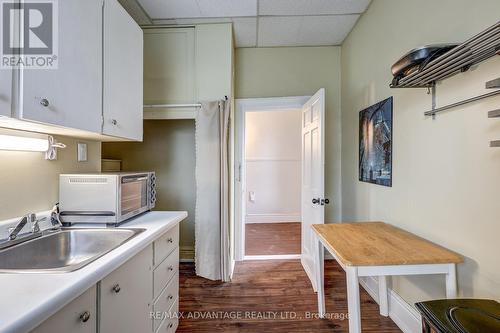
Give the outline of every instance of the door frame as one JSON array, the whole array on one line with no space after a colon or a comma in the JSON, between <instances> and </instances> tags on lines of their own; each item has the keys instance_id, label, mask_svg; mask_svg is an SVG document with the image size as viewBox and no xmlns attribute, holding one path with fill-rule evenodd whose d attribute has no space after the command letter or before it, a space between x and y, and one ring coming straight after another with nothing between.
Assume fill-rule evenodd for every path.
<instances>
[{"instance_id":1,"label":"door frame","mask_svg":"<svg viewBox=\"0 0 500 333\"><path fill-rule=\"evenodd\" d=\"M245 256L245 215L246 211L245 198L246 184L245 139L245 112L252 112L280 111L292 109L302 109L303 106L312 96L292 96L289 97L251 98L235 100L235 146L234 181L235 187L234 200L235 206L234 237L234 251L235 261L252 260L281 259L300 259L301 255L281 255L259 256Z\"/></svg>"}]
</instances>

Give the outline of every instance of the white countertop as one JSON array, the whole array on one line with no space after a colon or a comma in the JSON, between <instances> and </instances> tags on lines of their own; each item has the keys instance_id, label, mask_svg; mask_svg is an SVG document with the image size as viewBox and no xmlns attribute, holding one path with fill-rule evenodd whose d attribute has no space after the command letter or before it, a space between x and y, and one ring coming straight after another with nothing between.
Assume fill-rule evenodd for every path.
<instances>
[{"instance_id":1,"label":"white countertop","mask_svg":"<svg viewBox=\"0 0 500 333\"><path fill-rule=\"evenodd\" d=\"M0 333L24 333L30 331L73 300L146 247L163 234L188 216L186 212L159 212L146 213L123 224L118 228L142 228L147 229L121 246L75 272L51 274L0 274Z\"/></svg>"}]
</instances>

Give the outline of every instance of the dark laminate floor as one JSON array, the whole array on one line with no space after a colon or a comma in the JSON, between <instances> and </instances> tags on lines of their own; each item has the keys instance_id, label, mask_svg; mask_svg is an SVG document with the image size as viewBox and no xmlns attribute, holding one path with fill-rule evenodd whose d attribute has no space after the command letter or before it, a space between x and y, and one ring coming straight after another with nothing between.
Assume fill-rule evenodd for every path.
<instances>
[{"instance_id":1,"label":"dark laminate floor","mask_svg":"<svg viewBox=\"0 0 500 333\"><path fill-rule=\"evenodd\" d=\"M298 260L286 261L249 261L237 263L233 282L225 284L206 280L195 276L193 264L180 264L180 310L183 315L177 332L308 332L348 332L348 320L332 319L306 319L306 312L317 312L316 295L313 291L309 281ZM327 300L327 310L332 316L335 311L340 316L345 316L347 311L345 274L335 261L325 261L325 285ZM378 306L361 287L361 307L363 332L401 332L391 319L380 316ZM265 312L278 312L276 320L270 315L265 318L245 318L245 312L257 311L252 316L258 316ZM212 318L186 318L197 314L193 311L201 311L206 316L208 312L212 312ZM232 314L234 319L222 317L225 311L240 311ZM239 314L242 318L234 318Z\"/></svg>"},{"instance_id":2,"label":"dark laminate floor","mask_svg":"<svg viewBox=\"0 0 500 333\"><path fill-rule=\"evenodd\" d=\"M287 222L285 223L256 223L246 224L245 235L245 255L271 255L294 254L301 254L301 222Z\"/></svg>"}]
</instances>

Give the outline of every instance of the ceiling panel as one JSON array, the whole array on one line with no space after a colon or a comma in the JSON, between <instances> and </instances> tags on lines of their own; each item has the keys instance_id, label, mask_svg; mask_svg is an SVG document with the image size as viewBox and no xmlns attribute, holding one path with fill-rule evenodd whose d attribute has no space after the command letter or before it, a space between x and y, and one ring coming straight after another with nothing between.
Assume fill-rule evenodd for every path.
<instances>
[{"instance_id":1,"label":"ceiling panel","mask_svg":"<svg viewBox=\"0 0 500 333\"><path fill-rule=\"evenodd\" d=\"M257 16L257 0L197 0L198 5L200 9L201 16L206 17L230 17L253 16Z\"/></svg>"},{"instance_id":2,"label":"ceiling panel","mask_svg":"<svg viewBox=\"0 0 500 333\"><path fill-rule=\"evenodd\" d=\"M361 13L365 11L371 0L260 0L259 5L259 15L281 15L285 16L290 15L314 15L337 14L344 14Z\"/></svg>"},{"instance_id":3,"label":"ceiling panel","mask_svg":"<svg viewBox=\"0 0 500 333\"><path fill-rule=\"evenodd\" d=\"M255 17L253 18L233 18L233 26L235 38L235 42L237 47L254 47L258 45L256 45L257 37L257 18Z\"/></svg>"},{"instance_id":4,"label":"ceiling panel","mask_svg":"<svg viewBox=\"0 0 500 333\"><path fill-rule=\"evenodd\" d=\"M303 17L303 19L297 39L297 45L340 45L354 26L360 15L335 15L333 16L315 16L317 17L309 16Z\"/></svg>"},{"instance_id":5,"label":"ceiling panel","mask_svg":"<svg viewBox=\"0 0 500 333\"><path fill-rule=\"evenodd\" d=\"M201 15L200 10L196 1L197 0L138 0L143 7L152 19L166 19L173 18L196 17L200 17Z\"/></svg>"},{"instance_id":6,"label":"ceiling panel","mask_svg":"<svg viewBox=\"0 0 500 333\"><path fill-rule=\"evenodd\" d=\"M299 33L302 19L299 15L294 17L263 17L259 18L258 43L258 47L277 46L297 46L297 36Z\"/></svg>"}]
</instances>

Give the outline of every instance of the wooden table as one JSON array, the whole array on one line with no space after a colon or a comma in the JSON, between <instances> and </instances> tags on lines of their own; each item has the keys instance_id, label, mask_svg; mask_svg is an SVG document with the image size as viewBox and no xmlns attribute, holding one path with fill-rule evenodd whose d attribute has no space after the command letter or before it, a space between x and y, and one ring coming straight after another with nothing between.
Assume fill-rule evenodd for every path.
<instances>
[{"instance_id":1,"label":"wooden table","mask_svg":"<svg viewBox=\"0 0 500 333\"><path fill-rule=\"evenodd\" d=\"M378 276L378 281L380 314L387 317L389 313L388 303L387 276L398 275L411 275L442 274L446 275L446 298L456 298L457 293L456 270L456 264L463 262L463 257L442 247L403 230L382 222L359 222L357 223L329 224L313 225L312 227L318 239L318 245L315 257L319 314L322 318L325 313L324 284L324 247L329 252L346 272L349 321L349 333L361 332L360 302L358 277L369 276Z\"/></svg>"}]
</instances>

